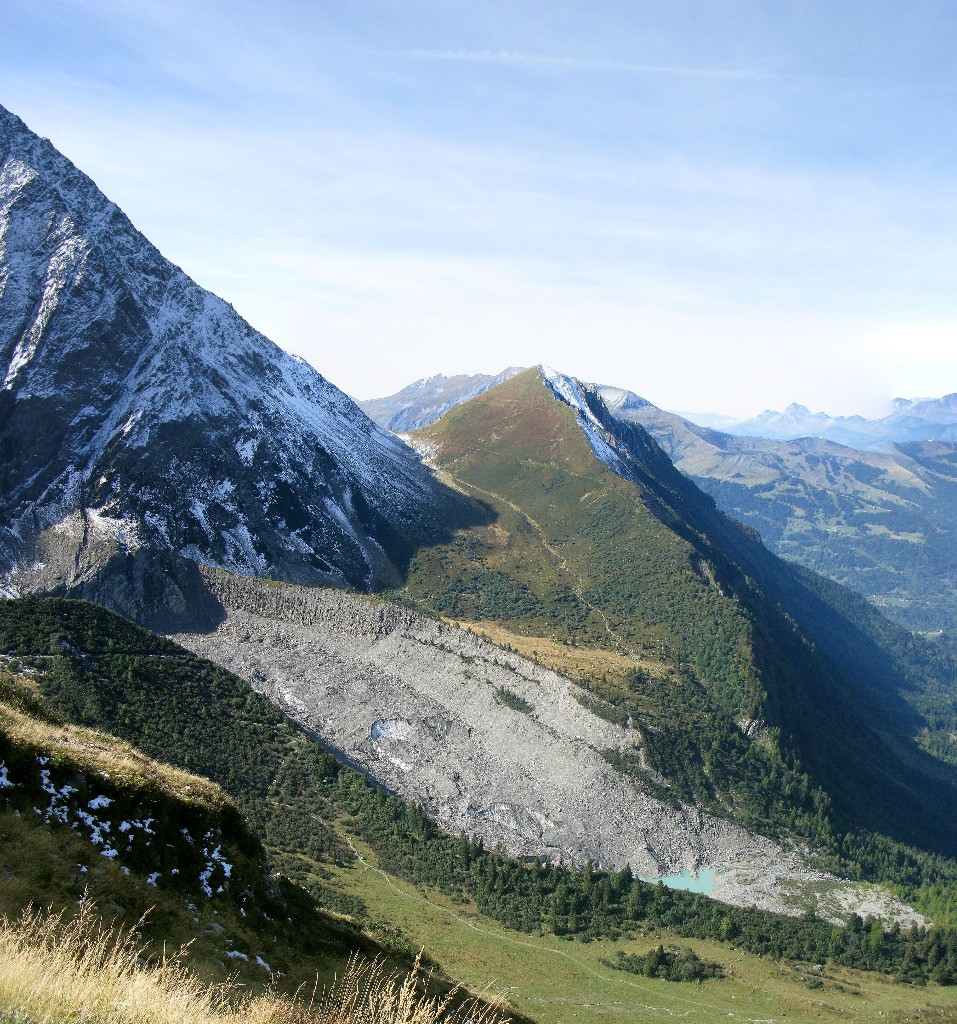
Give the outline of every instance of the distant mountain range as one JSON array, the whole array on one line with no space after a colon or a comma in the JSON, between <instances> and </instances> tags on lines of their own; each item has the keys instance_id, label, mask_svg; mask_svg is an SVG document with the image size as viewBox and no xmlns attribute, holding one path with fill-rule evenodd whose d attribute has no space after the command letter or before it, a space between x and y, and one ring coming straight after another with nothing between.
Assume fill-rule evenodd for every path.
<instances>
[{"instance_id":1,"label":"distant mountain range","mask_svg":"<svg viewBox=\"0 0 957 1024\"><path fill-rule=\"evenodd\" d=\"M824 438L847 446L865 450L878 450L893 442L934 441L957 442L957 392L940 398L894 399L892 412L884 417L872 420L859 416L830 416L822 412L813 413L805 406L793 402L782 412L767 410L754 418L741 420L718 414L681 413L683 418L733 435L788 440L810 437Z\"/></svg>"},{"instance_id":2,"label":"distant mountain range","mask_svg":"<svg viewBox=\"0 0 957 1024\"><path fill-rule=\"evenodd\" d=\"M892 413L876 420L858 416L833 417L821 412L813 413L803 405L792 403L782 412L768 410L755 417L743 420L723 414L682 412L671 414L686 422L734 436L787 440L807 438L822 438L864 451L889 449L892 443L933 440L957 443L957 392L938 398L894 399ZM391 396L358 401L359 406L380 425L397 432L413 430L427 425L446 411L519 372L522 368L510 367L498 375L481 374L446 376L439 374L416 381ZM630 411L645 405L655 408L650 402L624 389L603 385L603 393L612 408Z\"/></svg>"},{"instance_id":3,"label":"distant mountain range","mask_svg":"<svg viewBox=\"0 0 957 1024\"><path fill-rule=\"evenodd\" d=\"M940 441L883 442L881 450L861 451L818 436L785 440L737 436L699 426L621 389L601 386L600 391L614 415L645 426L678 467L714 498L722 509L757 530L772 549L861 592L893 618L912 629L957 631L957 443ZM948 399L936 404L944 409Z\"/></svg>"},{"instance_id":4,"label":"distant mountain range","mask_svg":"<svg viewBox=\"0 0 957 1024\"><path fill-rule=\"evenodd\" d=\"M392 396L369 400L361 400L357 403L369 417L388 429L400 434L428 425L449 409L508 379L522 370L518 367L510 367L497 375L459 375L448 377L440 374L417 381Z\"/></svg>"}]
</instances>

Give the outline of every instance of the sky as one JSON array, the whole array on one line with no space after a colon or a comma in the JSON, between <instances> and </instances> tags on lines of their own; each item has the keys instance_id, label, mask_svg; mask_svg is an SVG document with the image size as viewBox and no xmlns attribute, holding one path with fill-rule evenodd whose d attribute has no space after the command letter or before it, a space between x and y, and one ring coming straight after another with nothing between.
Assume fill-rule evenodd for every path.
<instances>
[{"instance_id":1,"label":"sky","mask_svg":"<svg viewBox=\"0 0 957 1024\"><path fill-rule=\"evenodd\" d=\"M391 394L417 378L544 363L583 379L626 387L665 408L746 416L795 401L834 414L884 415L893 397L935 396L957 391L957 8L953 0L506 0L274 0L268 5L240 0L4 0L0 102L71 157L166 255L282 347L301 355L341 388L359 399Z\"/></svg>"}]
</instances>

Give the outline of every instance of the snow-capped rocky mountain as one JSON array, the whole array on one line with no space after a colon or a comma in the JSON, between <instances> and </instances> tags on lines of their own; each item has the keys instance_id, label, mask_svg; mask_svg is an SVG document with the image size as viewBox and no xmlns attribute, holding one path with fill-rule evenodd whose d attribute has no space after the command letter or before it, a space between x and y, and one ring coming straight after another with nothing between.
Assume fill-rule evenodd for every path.
<instances>
[{"instance_id":1,"label":"snow-capped rocky mountain","mask_svg":"<svg viewBox=\"0 0 957 1024\"><path fill-rule=\"evenodd\" d=\"M5 573L43 558L43 538L55 534L79 551L98 541L120 552L153 548L250 575L371 587L396 578L396 567L418 542L439 528L437 506L451 499L407 445L369 420L351 400L305 362L284 352L245 322L228 303L205 291L160 253L80 170L14 115L0 107L0 565Z\"/></svg>"}]
</instances>

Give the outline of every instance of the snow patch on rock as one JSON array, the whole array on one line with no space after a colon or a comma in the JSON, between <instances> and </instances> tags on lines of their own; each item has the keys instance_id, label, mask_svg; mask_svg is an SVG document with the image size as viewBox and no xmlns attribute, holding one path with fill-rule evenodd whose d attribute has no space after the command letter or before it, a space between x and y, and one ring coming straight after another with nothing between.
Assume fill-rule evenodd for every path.
<instances>
[{"instance_id":1,"label":"snow patch on rock","mask_svg":"<svg viewBox=\"0 0 957 1024\"><path fill-rule=\"evenodd\" d=\"M580 427L585 435L594 454L614 472L620 475L627 475L622 458L613 446L613 439L593 413L582 393L577 381L546 366L540 366L545 385L550 388L555 395L575 410Z\"/></svg>"}]
</instances>

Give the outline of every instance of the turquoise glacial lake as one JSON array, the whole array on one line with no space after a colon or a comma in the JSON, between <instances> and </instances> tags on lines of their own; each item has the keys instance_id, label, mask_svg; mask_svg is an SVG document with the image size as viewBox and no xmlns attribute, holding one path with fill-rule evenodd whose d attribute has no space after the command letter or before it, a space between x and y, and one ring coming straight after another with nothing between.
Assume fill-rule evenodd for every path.
<instances>
[{"instance_id":1,"label":"turquoise glacial lake","mask_svg":"<svg viewBox=\"0 0 957 1024\"><path fill-rule=\"evenodd\" d=\"M642 880L652 883L663 882L667 887L703 894L709 894L716 886L716 876L714 871L710 869L702 869L694 874L685 869L679 874L666 876L659 878L642 878Z\"/></svg>"}]
</instances>

